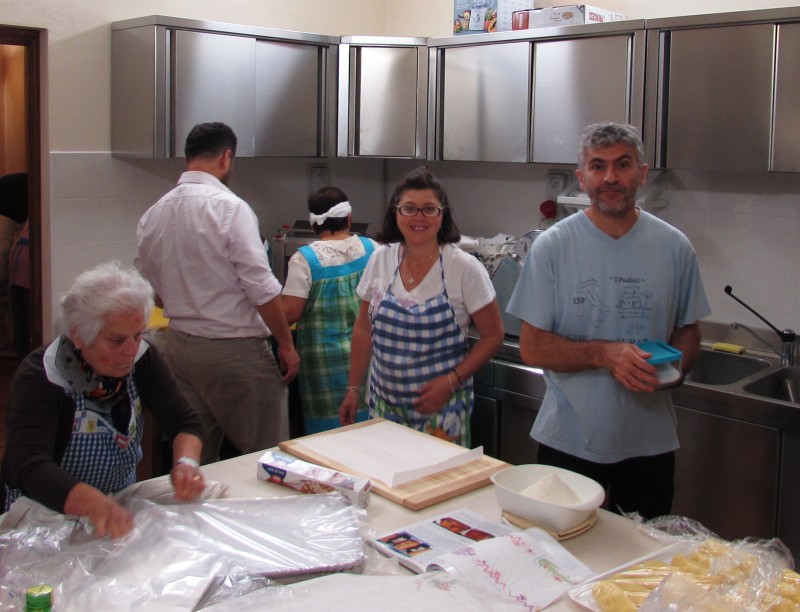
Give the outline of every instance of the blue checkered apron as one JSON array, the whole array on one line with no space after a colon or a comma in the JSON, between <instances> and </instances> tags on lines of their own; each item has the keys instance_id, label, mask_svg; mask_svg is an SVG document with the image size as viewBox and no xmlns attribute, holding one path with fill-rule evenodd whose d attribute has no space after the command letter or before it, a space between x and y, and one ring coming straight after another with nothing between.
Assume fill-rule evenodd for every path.
<instances>
[{"instance_id":1,"label":"blue checkered apron","mask_svg":"<svg viewBox=\"0 0 800 612\"><path fill-rule=\"evenodd\" d=\"M470 443L469 421L473 403L472 379L468 379L463 387L455 393L439 412L430 415L419 412L412 405L421 386L436 377L446 373L462 361L468 350L468 343L459 326L445 286L441 250L439 258L443 291L424 303L406 307L398 301L390 287L398 276L399 264L383 299L371 312L373 357L370 375L370 391L369 396L370 416L385 418L469 447Z\"/></svg>"},{"instance_id":2,"label":"blue checkered apron","mask_svg":"<svg viewBox=\"0 0 800 612\"><path fill-rule=\"evenodd\" d=\"M143 418L140 399L131 374L127 380L127 393L131 406L131 415L127 436L115 429L111 421L92 409L92 401L80 396L75 397L76 409L72 433L61 462L61 468L75 478L106 493L116 492L136 481L136 467L142 456L141 441ZM11 503L23 494L21 490L6 486L6 511L10 507Z\"/></svg>"}]
</instances>

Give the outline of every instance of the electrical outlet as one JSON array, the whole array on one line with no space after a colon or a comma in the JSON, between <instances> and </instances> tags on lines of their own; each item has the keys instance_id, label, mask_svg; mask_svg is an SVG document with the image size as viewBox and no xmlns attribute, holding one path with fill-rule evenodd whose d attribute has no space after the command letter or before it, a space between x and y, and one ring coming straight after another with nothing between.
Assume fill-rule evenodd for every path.
<instances>
[{"instance_id":1,"label":"electrical outlet","mask_svg":"<svg viewBox=\"0 0 800 612\"><path fill-rule=\"evenodd\" d=\"M566 189L569 178L569 173L564 170L548 170L546 180L546 199L555 201L558 195L559 195Z\"/></svg>"},{"instance_id":2,"label":"electrical outlet","mask_svg":"<svg viewBox=\"0 0 800 612\"><path fill-rule=\"evenodd\" d=\"M308 167L308 186L309 194L313 194L322 188L330 185L330 173L327 164L310 164Z\"/></svg>"}]
</instances>

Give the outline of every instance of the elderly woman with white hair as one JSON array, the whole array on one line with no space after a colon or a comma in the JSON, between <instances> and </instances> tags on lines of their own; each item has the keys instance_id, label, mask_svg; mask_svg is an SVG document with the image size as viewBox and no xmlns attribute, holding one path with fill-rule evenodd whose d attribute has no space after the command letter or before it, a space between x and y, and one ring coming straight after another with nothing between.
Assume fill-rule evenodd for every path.
<instances>
[{"instance_id":1,"label":"elderly woman with white hair","mask_svg":"<svg viewBox=\"0 0 800 612\"><path fill-rule=\"evenodd\" d=\"M121 537L133 529L132 515L108 495L136 482L136 466L142 456L143 409L148 409L171 441L175 462L170 474L177 500L195 499L205 488L198 466L204 433L201 419L178 388L164 360L142 338L153 304L153 290L134 268L122 268L119 262L104 263L78 276L60 304L66 332L51 343L31 352L17 369L11 387L6 450L0 468L0 512L7 511L14 500L23 495L63 514L88 517L98 536Z\"/></svg>"}]
</instances>

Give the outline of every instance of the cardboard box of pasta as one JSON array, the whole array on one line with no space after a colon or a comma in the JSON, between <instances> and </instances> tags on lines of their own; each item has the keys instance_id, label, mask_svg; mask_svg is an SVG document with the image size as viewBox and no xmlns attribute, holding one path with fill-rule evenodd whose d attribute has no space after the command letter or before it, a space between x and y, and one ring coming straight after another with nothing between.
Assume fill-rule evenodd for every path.
<instances>
[{"instance_id":1,"label":"cardboard box of pasta","mask_svg":"<svg viewBox=\"0 0 800 612\"><path fill-rule=\"evenodd\" d=\"M599 23L623 20L627 17L623 14L589 5L569 5L521 11L515 11L512 16L512 28L516 30L542 27Z\"/></svg>"},{"instance_id":2,"label":"cardboard box of pasta","mask_svg":"<svg viewBox=\"0 0 800 612\"><path fill-rule=\"evenodd\" d=\"M294 489L303 493L326 493L337 491L344 495L355 505L365 508L369 505L371 483L368 479L341 472L325 467L307 462L285 454L269 450L264 453L258 460L257 477L261 480L278 484Z\"/></svg>"}]
</instances>

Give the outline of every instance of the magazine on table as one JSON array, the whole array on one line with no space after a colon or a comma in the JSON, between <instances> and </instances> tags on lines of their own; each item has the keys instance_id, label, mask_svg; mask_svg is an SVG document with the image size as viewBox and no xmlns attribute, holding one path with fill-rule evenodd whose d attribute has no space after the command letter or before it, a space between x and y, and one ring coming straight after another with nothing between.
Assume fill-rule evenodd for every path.
<instances>
[{"instance_id":1,"label":"magazine on table","mask_svg":"<svg viewBox=\"0 0 800 612\"><path fill-rule=\"evenodd\" d=\"M378 535L372 542L373 546L382 552L397 559L402 564L417 573L425 572L434 564L438 558L467 544L518 531L518 528L493 522L468 509L464 508L407 526L397 530Z\"/></svg>"},{"instance_id":2,"label":"magazine on table","mask_svg":"<svg viewBox=\"0 0 800 612\"><path fill-rule=\"evenodd\" d=\"M445 570L470 582L477 582L532 609L539 609L560 598L576 585L593 576L593 572L564 548L558 541L541 529L533 528L525 530L491 521L471 510L464 508L376 536L371 542L378 550L397 559L402 564L417 573L439 570Z\"/></svg>"}]
</instances>

